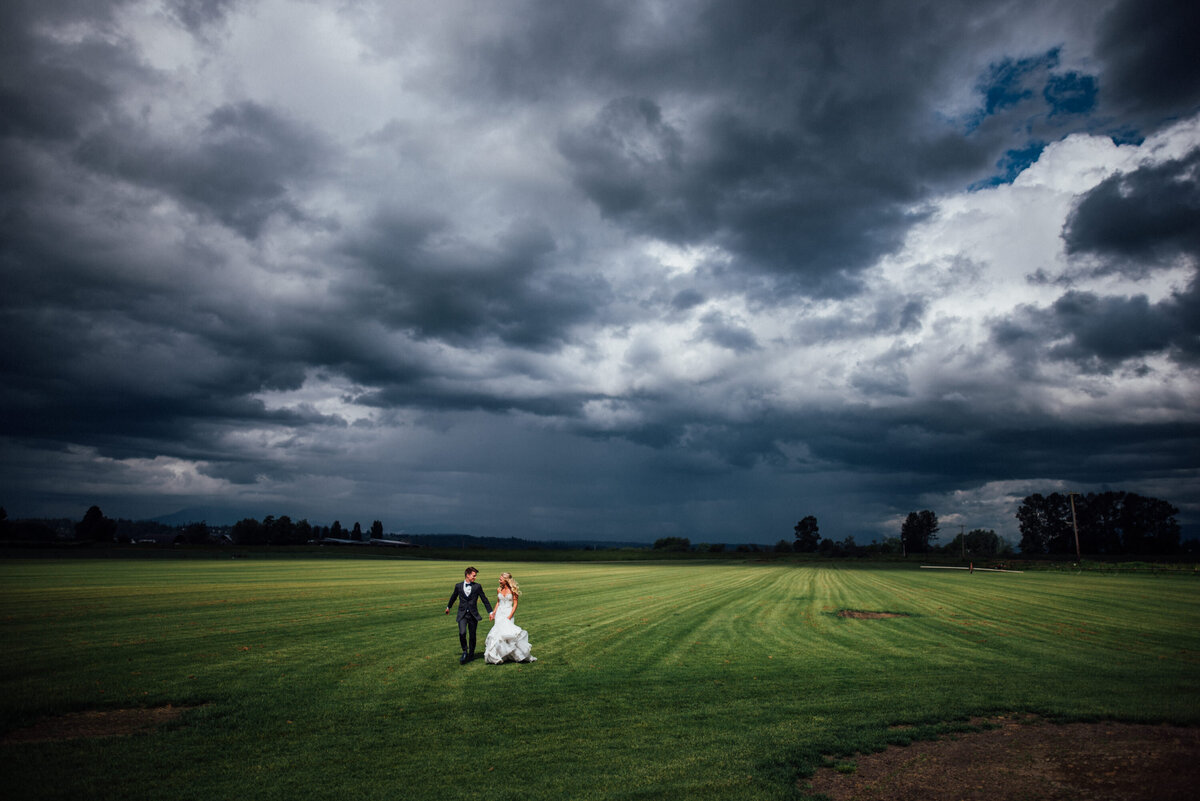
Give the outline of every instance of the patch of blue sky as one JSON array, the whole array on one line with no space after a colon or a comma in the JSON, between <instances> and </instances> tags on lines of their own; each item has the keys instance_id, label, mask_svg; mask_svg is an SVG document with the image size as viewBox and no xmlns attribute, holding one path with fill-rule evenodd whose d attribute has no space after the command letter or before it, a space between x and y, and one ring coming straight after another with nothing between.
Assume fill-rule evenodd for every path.
<instances>
[{"instance_id":1,"label":"patch of blue sky","mask_svg":"<svg viewBox=\"0 0 1200 801\"><path fill-rule=\"evenodd\" d=\"M1127 125L1107 131L1113 143L1119 146L1129 144L1138 146L1142 145L1145 140L1145 135L1138 129L1130 125Z\"/></svg>"},{"instance_id":2,"label":"patch of blue sky","mask_svg":"<svg viewBox=\"0 0 1200 801\"><path fill-rule=\"evenodd\" d=\"M1020 173L1036 162L1048 143L1041 141L1030 141L1025 147L1018 149L1010 149L995 163L999 173L974 183L967 188L970 192L1012 183Z\"/></svg>"},{"instance_id":3,"label":"patch of blue sky","mask_svg":"<svg viewBox=\"0 0 1200 801\"><path fill-rule=\"evenodd\" d=\"M991 65L988 74L979 87L985 98L984 115L991 115L1004 108L1015 105L1034 96L1034 92L1030 85L1030 77L1035 73L1055 68L1059 61L1059 48L1054 48L1041 55L1017 60L1007 59Z\"/></svg>"},{"instance_id":4,"label":"patch of blue sky","mask_svg":"<svg viewBox=\"0 0 1200 801\"><path fill-rule=\"evenodd\" d=\"M1092 111L1096 105L1097 91L1096 78L1071 71L1062 75L1050 75L1043 92L1043 96L1051 109L1051 115L1064 114L1083 114Z\"/></svg>"},{"instance_id":5,"label":"patch of blue sky","mask_svg":"<svg viewBox=\"0 0 1200 801\"><path fill-rule=\"evenodd\" d=\"M1044 109L1037 112L1049 116L1088 113L1095 108L1098 91L1096 77L1072 71L1061 74L1051 73L1060 63L1060 48L1053 48L1041 54L1020 59L1008 58L992 63L975 86L982 98L982 107L967 119L966 132L973 132L988 118L999 114L1027 101L1034 101L1040 95L1050 109L1047 115Z\"/></svg>"}]
</instances>

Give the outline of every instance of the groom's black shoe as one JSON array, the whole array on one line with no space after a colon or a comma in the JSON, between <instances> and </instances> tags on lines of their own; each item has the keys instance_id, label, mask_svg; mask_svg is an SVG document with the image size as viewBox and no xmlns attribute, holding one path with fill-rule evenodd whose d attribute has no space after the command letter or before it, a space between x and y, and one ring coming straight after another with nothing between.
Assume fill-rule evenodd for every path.
<instances>
[{"instance_id":1,"label":"groom's black shoe","mask_svg":"<svg viewBox=\"0 0 1200 801\"><path fill-rule=\"evenodd\" d=\"M459 660L460 664L465 664L468 660L468 654L465 650L461 656Z\"/></svg>"}]
</instances>

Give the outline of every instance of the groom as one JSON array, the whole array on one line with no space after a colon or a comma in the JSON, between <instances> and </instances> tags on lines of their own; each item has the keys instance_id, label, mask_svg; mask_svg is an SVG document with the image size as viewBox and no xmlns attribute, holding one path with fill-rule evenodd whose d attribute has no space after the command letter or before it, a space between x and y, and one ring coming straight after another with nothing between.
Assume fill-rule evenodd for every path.
<instances>
[{"instance_id":1,"label":"groom","mask_svg":"<svg viewBox=\"0 0 1200 801\"><path fill-rule=\"evenodd\" d=\"M462 655L459 661L463 664L473 659L476 646L476 634L477 624L482 618L476 607L477 601L481 599L488 612L492 613L492 606L486 597L480 584L474 582L478 571L473 567L467 567L464 574L465 580L456 584L444 613L448 615L457 598L459 603L457 618Z\"/></svg>"}]
</instances>

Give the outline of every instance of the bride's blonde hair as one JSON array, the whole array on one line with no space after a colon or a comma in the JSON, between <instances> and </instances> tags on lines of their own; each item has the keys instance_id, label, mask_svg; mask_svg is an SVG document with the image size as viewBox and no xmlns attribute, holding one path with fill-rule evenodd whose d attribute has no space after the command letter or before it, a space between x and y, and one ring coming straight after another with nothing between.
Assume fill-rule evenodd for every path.
<instances>
[{"instance_id":1,"label":"bride's blonde hair","mask_svg":"<svg viewBox=\"0 0 1200 801\"><path fill-rule=\"evenodd\" d=\"M521 593L518 583L513 578L510 572L502 572L500 575L500 580L508 586L515 597L519 597Z\"/></svg>"}]
</instances>

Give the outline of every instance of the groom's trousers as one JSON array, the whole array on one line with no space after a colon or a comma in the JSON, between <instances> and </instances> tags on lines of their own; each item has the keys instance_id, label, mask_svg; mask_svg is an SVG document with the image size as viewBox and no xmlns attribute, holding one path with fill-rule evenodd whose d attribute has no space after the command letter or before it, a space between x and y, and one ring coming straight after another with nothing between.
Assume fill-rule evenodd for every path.
<instances>
[{"instance_id":1,"label":"groom's trousers","mask_svg":"<svg viewBox=\"0 0 1200 801\"><path fill-rule=\"evenodd\" d=\"M476 648L477 634L477 626L478 622L473 616L466 616L458 620L460 643L463 651L469 653L474 653Z\"/></svg>"}]
</instances>

